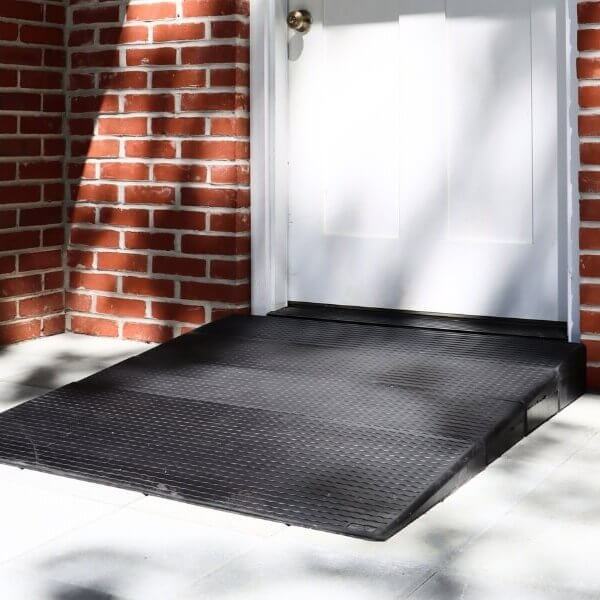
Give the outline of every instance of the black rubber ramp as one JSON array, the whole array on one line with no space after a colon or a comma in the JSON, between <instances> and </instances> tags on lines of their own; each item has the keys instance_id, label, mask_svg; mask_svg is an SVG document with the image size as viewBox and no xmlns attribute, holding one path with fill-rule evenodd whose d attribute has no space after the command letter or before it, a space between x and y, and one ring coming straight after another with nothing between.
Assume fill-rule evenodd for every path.
<instances>
[{"instance_id":1,"label":"black rubber ramp","mask_svg":"<svg viewBox=\"0 0 600 600\"><path fill-rule=\"evenodd\" d=\"M534 428L580 395L584 391L585 354L584 347L558 340L307 319L271 317L233 317L197 330L88 378L45 395L0 415L0 461L288 523L376 540L385 540L471 477Z\"/></svg>"}]
</instances>

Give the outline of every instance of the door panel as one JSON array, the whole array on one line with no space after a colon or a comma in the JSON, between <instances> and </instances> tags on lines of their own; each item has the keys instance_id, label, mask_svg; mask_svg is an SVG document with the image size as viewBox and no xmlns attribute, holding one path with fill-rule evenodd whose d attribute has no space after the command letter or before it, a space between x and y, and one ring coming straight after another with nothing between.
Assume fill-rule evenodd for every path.
<instances>
[{"instance_id":1,"label":"door panel","mask_svg":"<svg viewBox=\"0 0 600 600\"><path fill-rule=\"evenodd\" d=\"M563 275L558 253L557 64L556 24L558 0L382 0L372 3L356 0L304 0L289 7L310 9L315 21L307 35L290 34L290 175L289 294L290 300L435 312L558 320L565 317L566 306L559 296L558 278Z\"/></svg>"}]
</instances>

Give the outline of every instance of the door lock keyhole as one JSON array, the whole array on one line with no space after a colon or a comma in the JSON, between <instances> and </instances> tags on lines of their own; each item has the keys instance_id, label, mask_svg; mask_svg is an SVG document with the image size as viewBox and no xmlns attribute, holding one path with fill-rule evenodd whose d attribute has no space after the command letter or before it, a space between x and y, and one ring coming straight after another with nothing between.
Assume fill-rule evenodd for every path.
<instances>
[{"instance_id":1,"label":"door lock keyhole","mask_svg":"<svg viewBox=\"0 0 600 600\"><path fill-rule=\"evenodd\" d=\"M307 10L293 10L289 12L287 19L287 23L289 28L296 31L300 33L307 33L310 29L313 22L311 13Z\"/></svg>"}]
</instances>

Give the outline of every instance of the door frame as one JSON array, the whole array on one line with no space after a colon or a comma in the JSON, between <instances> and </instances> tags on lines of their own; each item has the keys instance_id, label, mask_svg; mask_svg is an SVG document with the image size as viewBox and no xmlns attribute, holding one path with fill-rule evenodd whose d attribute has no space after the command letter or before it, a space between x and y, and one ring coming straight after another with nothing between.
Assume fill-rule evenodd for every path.
<instances>
[{"instance_id":1,"label":"door frame","mask_svg":"<svg viewBox=\"0 0 600 600\"><path fill-rule=\"evenodd\" d=\"M262 315L288 305L288 89L287 30L286 20L288 0L252 0L250 14L251 187L251 309L253 315ZM577 35L577 0L560 0L564 19L560 19L558 34L564 41L563 56L559 58L559 99L558 150L559 162L563 167L558 180L559 194L566 198L563 210L559 210L559 219L567 225L560 230L566 232L558 239L559 251L567 265L566 280L561 282L559 292L566 300L567 306L569 339L576 342L580 340L579 310L579 205L578 198L579 146L577 121L578 117L578 82L576 73Z\"/></svg>"}]
</instances>

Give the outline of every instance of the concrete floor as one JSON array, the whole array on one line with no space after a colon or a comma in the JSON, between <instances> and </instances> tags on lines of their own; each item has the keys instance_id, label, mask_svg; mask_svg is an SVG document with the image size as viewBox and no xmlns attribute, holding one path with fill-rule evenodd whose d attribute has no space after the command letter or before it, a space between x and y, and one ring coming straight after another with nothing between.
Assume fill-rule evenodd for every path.
<instances>
[{"instance_id":1,"label":"concrete floor","mask_svg":"<svg viewBox=\"0 0 600 600\"><path fill-rule=\"evenodd\" d=\"M534 433L449 498L386 543L373 543L277 524L55 476L0 465L0 598L11 600L199 600L269 600L273 599L380 600L409 598L415 600L600 599L600 410L600 397L588 394ZM148 345L67 334L0 349L0 405L3 410L147 349Z\"/></svg>"}]
</instances>

